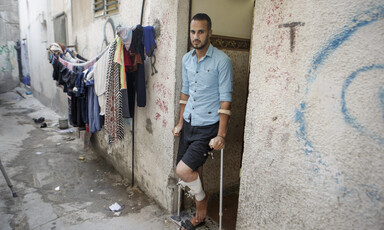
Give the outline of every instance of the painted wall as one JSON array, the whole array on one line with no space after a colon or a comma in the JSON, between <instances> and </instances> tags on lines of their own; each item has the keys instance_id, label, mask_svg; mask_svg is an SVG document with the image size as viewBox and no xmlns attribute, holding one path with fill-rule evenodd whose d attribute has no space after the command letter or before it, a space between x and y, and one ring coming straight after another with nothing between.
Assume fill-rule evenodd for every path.
<instances>
[{"instance_id":1,"label":"painted wall","mask_svg":"<svg viewBox=\"0 0 384 230\"><path fill-rule=\"evenodd\" d=\"M184 27L188 24L188 1L169 0L171 1L146 1L143 14L143 26L154 25L156 21L160 21L160 35L155 39L158 47L155 51L156 61L155 65L157 72L152 75L152 70L148 59L145 63L146 70L147 104L144 108L136 107L135 118L135 134L134 153L135 164L134 168L135 182L146 194L154 198L161 206L170 211L176 209L176 198L175 185L177 181L174 171L175 156L174 151L175 140L171 132L176 116L175 99L180 96L175 94L175 90L181 83L181 58L187 48L187 35ZM73 1L73 34L80 54L87 58L93 57L105 47L104 36L109 43L114 39L111 23L106 20L111 19L114 26L132 27L140 23L141 9L142 4L137 4L137 1L120 1L119 13L113 15L94 18L92 10L92 0L86 1ZM125 139L108 145L106 134L102 131L94 135L92 141L99 153L109 161L126 179L131 180L132 166L132 119L125 119Z\"/></svg>"},{"instance_id":2,"label":"painted wall","mask_svg":"<svg viewBox=\"0 0 384 230\"><path fill-rule=\"evenodd\" d=\"M17 57L17 53L14 47L16 42L19 38L19 30L18 7L18 2L13 0L2 0L0 3L0 93L5 92L17 86L20 82L19 77Z\"/></svg>"},{"instance_id":3,"label":"painted wall","mask_svg":"<svg viewBox=\"0 0 384 230\"><path fill-rule=\"evenodd\" d=\"M384 5L382 1L369 0L365 1L351 0L335 1L271 0L269 1L256 1L252 48L251 70L245 132L245 144L239 202L237 229L382 229L384 225L384 136L383 76L384 60Z\"/></svg>"},{"instance_id":4,"label":"painted wall","mask_svg":"<svg viewBox=\"0 0 384 230\"><path fill-rule=\"evenodd\" d=\"M191 17L197 13L207 13L210 17L212 21L212 26L213 34L217 35L221 35L242 38L251 38L252 16L253 12L254 0L208 0L210 1L202 0L193 0L192 2Z\"/></svg>"}]
</instances>

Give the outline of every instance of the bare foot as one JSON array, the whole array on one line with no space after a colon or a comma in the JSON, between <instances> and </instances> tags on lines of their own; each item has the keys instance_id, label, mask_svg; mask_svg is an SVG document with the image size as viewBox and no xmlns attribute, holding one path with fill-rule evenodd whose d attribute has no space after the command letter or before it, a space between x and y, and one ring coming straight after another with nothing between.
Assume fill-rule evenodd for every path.
<instances>
[{"instance_id":1,"label":"bare foot","mask_svg":"<svg viewBox=\"0 0 384 230\"><path fill-rule=\"evenodd\" d=\"M209 195L206 191L206 195L205 198L201 201L199 201L195 200L196 204L196 217L199 223L203 221L204 221L205 217L206 219L208 204L209 199Z\"/></svg>"}]
</instances>

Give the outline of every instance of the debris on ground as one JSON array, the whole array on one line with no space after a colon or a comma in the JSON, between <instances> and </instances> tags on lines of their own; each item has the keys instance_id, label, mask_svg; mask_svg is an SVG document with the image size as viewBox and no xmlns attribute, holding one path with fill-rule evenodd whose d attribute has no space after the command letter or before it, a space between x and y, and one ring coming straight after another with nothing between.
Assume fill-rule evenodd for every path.
<instances>
[{"instance_id":1,"label":"debris on ground","mask_svg":"<svg viewBox=\"0 0 384 230\"><path fill-rule=\"evenodd\" d=\"M79 156L79 160L85 160L85 157L81 156Z\"/></svg>"},{"instance_id":2,"label":"debris on ground","mask_svg":"<svg viewBox=\"0 0 384 230\"><path fill-rule=\"evenodd\" d=\"M36 152L37 155L39 155L43 154L43 152Z\"/></svg>"},{"instance_id":3,"label":"debris on ground","mask_svg":"<svg viewBox=\"0 0 384 230\"><path fill-rule=\"evenodd\" d=\"M109 209L113 212L117 212L121 211L124 207L125 206L120 206L116 201L113 205L109 206Z\"/></svg>"},{"instance_id":4,"label":"debris on ground","mask_svg":"<svg viewBox=\"0 0 384 230\"><path fill-rule=\"evenodd\" d=\"M60 190L60 186L57 186L55 189L55 191L59 191Z\"/></svg>"},{"instance_id":5,"label":"debris on ground","mask_svg":"<svg viewBox=\"0 0 384 230\"><path fill-rule=\"evenodd\" d=\"M72 141L76 139L73 137L63 137L63 140L68 141Z\"/></svg>"},{"instance_id":6,"label":"debris on ground","mask_svg":"<svg viewBox=\"0 0 384 230\"><path fill-rule=\"evenodd\" d=\"M73 133L73 128L70 128L66 129L58 130L59 133Z\"/></svg>"},{"instance_id":7,"label":"debris on ground","mask_svg":"<svg viewBox=\"0 0 384 230\"><path fill-rule=\"evenodd\" d=\"M40 127L41 128L46 128L47 126L47 124L46 123L42 123Z\"/></svg>"},{"instance_id":8,"label":"debris on ground","mask_svg":"<svg viewBox=\"0 0 384 230\"><path fill-rule=\"evenodd\" d=\"M116 212L115 211L114 216L120 216L121 212Z\"/></svg>"},{"instance_id":9,"label":"debris on ground","mask_svg":"<svg viewBox=\"0 0 384 230\"><path fill-rule=\"evenodd\" d=\"M36 124L41 123L45 121L45 118L43 117L39 117L41 118L33 118L33 120Z\"/></svg>"}]
</instances>

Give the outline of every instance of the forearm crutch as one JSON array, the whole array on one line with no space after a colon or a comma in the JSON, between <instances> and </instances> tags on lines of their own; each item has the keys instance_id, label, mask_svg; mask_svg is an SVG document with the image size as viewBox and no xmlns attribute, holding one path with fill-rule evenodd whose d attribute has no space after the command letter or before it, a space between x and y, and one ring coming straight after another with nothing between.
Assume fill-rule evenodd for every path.
<instances>
[{"instance_id":1,"label":"forearm crutch","mask_svg":"<svg viewBox=\"0 0 384 230\"><path fill-rule=\"evenodd\" d=\"M223 214L222 211L223 193L223 165L224 149L221 149L221 153L220 168L220 196L219 213L219 230L222 230L222 218Z\"/></svg>"},{"instance_id":2,"label":"forearm crutch","mask_svg":"<svg viewBox=\"0 0 384 230\"><path fill-rule=\"evenodd\" d=\"M171 216L171 220L178 224L179 225L181 225L181 212L180 214L181 208L181 195L182 191L181 191L182 189L180 183L181 179L180 178L177 184L178 188L178 196L177 211L177 215L175 215Z\"/></svg>"}]
</instances>

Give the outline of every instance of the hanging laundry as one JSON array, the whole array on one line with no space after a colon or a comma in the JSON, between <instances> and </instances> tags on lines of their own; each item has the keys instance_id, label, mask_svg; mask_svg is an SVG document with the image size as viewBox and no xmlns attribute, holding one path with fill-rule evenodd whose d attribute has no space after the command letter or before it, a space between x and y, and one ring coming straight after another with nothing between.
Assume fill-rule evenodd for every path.
<instances>
[{"instance_id":1,"label":"hanging laundry","mask_svg":"<svg viewBox=\"0 0 384 230\"><path fill-rule=\"evenodd\" d=\"M145 26L147 27L143 27L143 43L145 48L145 52L148 57L151 57L154 51L157 47L156 43L154 39L155 35L154 28L153 26Z\"/></svg>"},{"instance_id":2,"label":"hanging laundry","mask_svg":"<svg viewBox=\"0 0 384 230\"><path fill-rule=\"evenodd\" d=\"M130 118L134 116L135 108L135 102L137 102L137 106L142 107L146 106L146 97L145 74L144 62L146 57L154 57L153 53L156 46L154 39L154 28L150 26L144 27L137 25L136 27L128 28L118 27L118 37L104 50L94 58L89 61L79 55L75 52L58 43L52 43L49 48L49 60L53 68L52 78L62 87L64 92L68 93L69 118L72 125L93 133L101 130L103 123L110 143L124 138L124 128L123 117Z\"/></svg>"},{"instance_id":3,"label":"hanging laundry","mask_svg":"<svg viewBox=\"0 0 384 230\"><path fill-rule=\"evenodd\" d=\"M106 95L107 101L106 105L105 122L105 129L109 139L109 144L116 140L120 140L124 138L124 129L122 117L122 100L121 96L120 85L119 64L114 61L114 55L116 51L117 43L116 38L112 43L109 50L108 63L107 73L106 80Z\"/></svg>"},{"instance_id":4,"label":"hanging laundry","mask_svg":"<svg viewBox=\"0 0 384 230\"><path fill-rule=\"evenodd\" d=\"M128 28L119 26L118 29L119 32L118 33L120 38L121 38L125 48L128 51L131 45L132 39L132 32L134 28Z\"/></svg>"},{"instance_id":5,"label":"hanging laundry","mask_svg":"<svg viewBox=\"0 0 384 230\"><path fill-rule=\"evenodd\" d=\"M94 65L93 77L94 79L94 87L96 95L97 95L100 108L100 115L105 115L106 105L106 80L108 64L109 56L109 52L105 52L100 58Z\"/></svg>"},{"instance_id":6,"label":"hanging laundry","mask_svg":"<svg viewBox=\"0 0 384 230\"><path fill-rule=\"evenodd\" d=\"M137 64L137 75L135 81L136 90L137 96L137 106L140 107L145 107L146 105L146 93L145 78L145 74L144 65L142 64ZM135 54L140 54L141 58L141 59L144 63L144 46L142 42L143 40L143 29L141 25L137 25L135 30L133 32L132 44L131 45L132 49Z\"/></svg>"}]
</instances>

